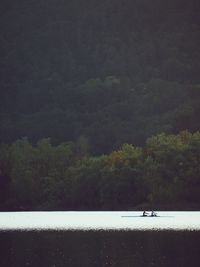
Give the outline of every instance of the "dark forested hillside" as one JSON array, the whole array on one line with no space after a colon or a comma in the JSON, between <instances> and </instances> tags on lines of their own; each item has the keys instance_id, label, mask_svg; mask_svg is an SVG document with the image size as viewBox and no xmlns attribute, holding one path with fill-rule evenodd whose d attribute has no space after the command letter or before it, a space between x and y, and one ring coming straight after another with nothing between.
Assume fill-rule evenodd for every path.
<instances>
[{"instance_id":1,"label":"dark forested hillside","mask_svg":"<svg viewBox=\"0 0 200 267\"><path fill-rule=\"evenodd\" d=\"M66 141L76 141L84 150L94 154L109 152L126 142L142 145L147 137L160 132L175 133L185 129L196 132L200 127L200 5L198 0L155 0L151 1L147 0L62 0L18 1L2 0L0 6L0 97L1 101L0 110L0 142L9 143L26 136L35 143L41 138L50 137L54 145Z\"/></svg>"},{"instance_id":2,"label":"dark forested hillside","mask_svg":"<svg viewBox=\"0 0 200 267\"><path fill-rule=\"evenodd\" d=\"M171 209L195 210L200 208L200 131L192 134L186 130L177 135L160 134L148 139L142 148L127 144L109 154L98 156L88 156L79 152L86 152L72 142L59 144L58 146L53 146L48 139L40 139L34 147L26 138L17 141L11 145L5 144L0 144L0 210L99 210L156 209Z\"/></svg>"}]
</instances>

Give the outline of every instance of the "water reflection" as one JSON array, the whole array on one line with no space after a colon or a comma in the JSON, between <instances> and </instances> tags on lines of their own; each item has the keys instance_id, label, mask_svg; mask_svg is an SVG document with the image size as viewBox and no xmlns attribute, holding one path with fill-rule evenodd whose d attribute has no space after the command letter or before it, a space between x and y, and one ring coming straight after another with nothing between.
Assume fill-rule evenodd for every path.
<instances>
[{"instance_id":1,"label":"water reflection","mask_svg":"<svg viewBox=\"0 0 200 267\"><path fill-rule=\"evenodd\" d=\"M116 212L0 212L0 229L3 230L89 230L128 230L185 230L200 230L200 212L159 212L157 217L141 217L142 212L123 212Z\"/></svg>"},{"instance_id":2,"label":"water reflection","mask_svg":"<svg viewBox=\"0 0 200 267\"><path fill-rule=\"evenodd\" d=\"M107 266L120 267L139 267L148 266L163 267L168 266L187 267L200 266L200 248L199 244L200 238L200 232L180 232L162 231L156 232L144 231L129 231L123 232L107 231L97 232L90 231L84 232L82 231L66 232L5 232L0 234L0 247L1 251L0 264L1 267L21 267L25 266L36 267L101 267Z\"/></svg>"}]
</instances>

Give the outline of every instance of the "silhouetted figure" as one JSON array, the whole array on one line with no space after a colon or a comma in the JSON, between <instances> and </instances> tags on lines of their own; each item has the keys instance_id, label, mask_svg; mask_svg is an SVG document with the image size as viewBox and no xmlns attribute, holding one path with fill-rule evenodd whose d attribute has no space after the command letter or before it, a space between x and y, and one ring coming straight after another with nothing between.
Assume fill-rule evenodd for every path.
<instances>
[{"instance_id":1,"label":"silhouetted figure","mask_svg":"<svg viewBox=\"0 0 200 267\"><path fill-rule=\"evenodd\" d=\"M143 211L143 215L141 216L145 216L143 217L148 216L148 213L145 211Z\"/></svg>"},{"instance_id":2,"label":"silhouetted figure","mask_svg":"<svg viewBox=\"0 0 200 267\"><path fill-rule=\"evenodd\" d=\"M158 215L153 211L152 210L151 215L153 217Z\"/></svg>"}]
</instances>

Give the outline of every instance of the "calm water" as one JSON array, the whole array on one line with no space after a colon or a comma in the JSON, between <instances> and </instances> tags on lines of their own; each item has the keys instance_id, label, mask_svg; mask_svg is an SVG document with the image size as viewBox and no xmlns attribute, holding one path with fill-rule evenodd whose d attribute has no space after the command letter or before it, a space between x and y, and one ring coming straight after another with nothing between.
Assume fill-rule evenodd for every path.
<instances>
[{"instance_id":1,"label":"calm water","mask_svg":"<svg viewBox=\"0 0 200 267\"><path fill-rule=\"evenodd\" d=\"M159 230L200 230L200 212L163 212L158 212L158 217L141 217L142 212L0 212L0 230Z\"/></svg>"},{"instance_id":2,"label":"calm water","mask_svg":"<svg viewBox=\"0 0 200 267\"><path fill-rule=\"evenodd\" d=\"M117 267L141 267L145 266L163 267L167 266L184 267L200 267L200 230L199 232L200 219L199 212L185 213L165 212L159 213L160 217L154 218L146 218L138 217L140 213L130 212L70 213L45 213L0 213L0 249L1 253L0 262L0 267L98 267L110 266Z\"/></svg>"}]
</instances>

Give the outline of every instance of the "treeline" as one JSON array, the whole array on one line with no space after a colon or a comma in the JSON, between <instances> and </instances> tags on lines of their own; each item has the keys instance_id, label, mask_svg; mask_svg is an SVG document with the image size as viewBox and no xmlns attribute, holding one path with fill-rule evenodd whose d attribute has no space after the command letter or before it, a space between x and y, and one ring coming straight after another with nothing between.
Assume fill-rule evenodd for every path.
<instances>
[{"instance_id":1,"label":"treeline","mask_svg":"<svg viewBox=\"0 0 200 267\"><path fill-rule=\"evenodd\" d=\"M52 145L49 139L43 139L33 146L27 139L21 139L10 145L6 144L0 144L0 193L1 210L120 210L148 208L161 209L200 209L200 132L191 133L186 130L177 135L159 134L148 139L144 147L136 147L130 144L124 144L120 149L105 155L97 156L92 156L85 150L84 143L64 143L56 146Z\"/></svg>"},{"instance_id":2,"label":"treeline","mask_svg":"<svg viewBox=\"0 0 200 267\"><path fill-rule=\"evenodd\" d=\"M67 141L76 142L80 139L84 138L88 145L88 150L94 154L110 153L124 143L133 143L139 146L144 144L147 138L160 132L177 133L182 130L187 129L192 132L200 129L200 81L199 77L200 69L200 6L197 0L170 0L166 1L154 0L88 0L60 1L54 0L32 1L28 5L26 0L10 4L7 0L2 0L0 10L1 35L0 40L0 142L11 143L24 136L34 143L45 137L50 137L54 145Z\"/></svg>"}]
</instances>

